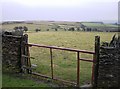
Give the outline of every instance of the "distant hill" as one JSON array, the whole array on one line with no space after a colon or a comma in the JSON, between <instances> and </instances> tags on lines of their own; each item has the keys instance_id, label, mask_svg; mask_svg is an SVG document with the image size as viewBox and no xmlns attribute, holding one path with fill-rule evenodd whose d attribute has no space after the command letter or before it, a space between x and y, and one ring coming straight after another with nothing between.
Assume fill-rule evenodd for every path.
<instances>
[{"instance_id":1,"label":"distant hill","mask_svg":"<svg viewBox=\"0 0 120 89\"><path fill-rule=\"evenodd\" d=\"M95 29L95 28L99 31L111 32L118 31L118 25L112 24L108 24L101 22L82 22L82 24L89 28Z\"/></svg>"},{"instance_id":2,"label":"distant hill","mask_svg":"<svg viewBox=\"0 0 120 89\"><path fill-rule=\"evenodd\" d=\"M34 31L36 29L41 29L41 31L45 31L49 29L49 31L55 30L51 28L54 28L52 27L56 25L56 26L60 28L57 28L58 30L63 31L64 29L75 28L75 29L80 28L81 31L84 31L86 29L93 29L89 31L93 31L108 32L113 32L118 31L118 24L116 23L108 23L110 24L98 21L84 22L74 22L70 21L72 22L68 21L4 21L6 22L2 22L2 26L3 24L2 28L5 29L12 29L16 26L24 26L28 27L29 31Z\"/></svg>"}]
</instances>

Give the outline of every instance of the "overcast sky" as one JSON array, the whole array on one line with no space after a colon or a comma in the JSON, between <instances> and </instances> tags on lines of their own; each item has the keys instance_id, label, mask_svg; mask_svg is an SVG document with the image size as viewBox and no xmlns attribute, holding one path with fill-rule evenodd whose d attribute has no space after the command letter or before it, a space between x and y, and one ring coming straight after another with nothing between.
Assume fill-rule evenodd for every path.
<instances>
[{"instance_id":1,"label":"overcast sky","mask_svg":"<svg viewBox=\"0 0 120 89\"><path fill-rule=\"evenodd\" d=\"M111 20L109 21L116 20L117 22L118 16L118 1L120 0L2 0L0 2L2 5L2 19L3 21L14 20L47 20L64 21L104 21Z\"/></svg>"}]
</instances>

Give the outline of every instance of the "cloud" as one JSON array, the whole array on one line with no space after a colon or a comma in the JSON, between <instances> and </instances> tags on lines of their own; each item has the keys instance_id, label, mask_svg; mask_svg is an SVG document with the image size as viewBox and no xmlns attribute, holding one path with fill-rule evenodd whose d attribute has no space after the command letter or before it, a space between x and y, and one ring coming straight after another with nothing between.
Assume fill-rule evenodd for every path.
<instances>
[{"instance_id":1,"label":"cloud","mask_svg":"<svg viewBox=\"0 0 120 89\"><path fill-rule=\"evenodd\" d=\"M41 19L46 20L44 19L52 20L50 19L57 20L71 20L75 21L88 20L98 20L113 19L113 20L118 18L117 14L118 10L117 11L118 7L117 4L118 4L117 0L116 1L115 3L115 0L98 0L100 1L96 0L4 0L2 1L3 7L2 6L3 17L3 21L4 19L8 20L11 19L15 20L16 19L24 20L29 19L27 20L36 19Z\"/></svg>"}]
</instances>

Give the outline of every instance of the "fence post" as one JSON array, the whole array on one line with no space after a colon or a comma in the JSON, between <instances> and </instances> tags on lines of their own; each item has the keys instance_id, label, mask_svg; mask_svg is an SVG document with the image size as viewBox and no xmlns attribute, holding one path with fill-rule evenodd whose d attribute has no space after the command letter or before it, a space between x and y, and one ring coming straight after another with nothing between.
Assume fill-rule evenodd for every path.
<instances>
[{"instance_id":1,"label":"fence post","mask_svg":"<svg viewBox=\"0 0 120 89\"><path fill-rule=\"evenodd\" d=\"M80 81L80 60L78 59L80 59L79 55L80 57L79 52L77 52L77 87L79 87L80 86L79 81L80 83L79 79Z\"/></svg>"},{"instance_id":2,"label":"fence post","mask_svg":"<svg viewBox=\"0 0 120 89\"><path fill-rule=\"evenodd\" d=\"M24 43L25 41L24 47L24 49L25 47L24 52L25 50L24 55L28 56L26 59L26 63L25 63L28 68L31 67L30 59L29 48L29 47L25 45L28 44L28 35L26 33L24 36ZM27 69L27 73L30 73L31 72L30 69Z\"/></svg>"},{"instance_id":3,"label":"fence post","mask_svg":"<svg viewBox=\"0 0 120 89\"><path fill-rule=\"evenodd\" d=\"M21 48L21 62L22 66L25 66L29 68L30 67L31 67L30 59L29 48L29 47L25 45L28 44L28 35L26 34L22 37ZM29 73L30 73L30 69L26 69L26 72ZM23 58L22 55L23 55L27 56Z\"/></svg>"},{"instance_id":4,"label":"fence post","mask_svg":"<svg viewBox=\"0 0 120 89\"><path fill-rule=\"evenodd\" d=\"M93 72L94 76L93 77L93 88L96 88L97 86L98 75L99 63L99 57L100 43L100 36L95 36L95 49L94 62L94 68Z\"/></svg>"},{"instance_id":5,"label":"fence post","mask_svg":"<svg viewBox=\"0 0 120 89\"><path fill-rule=\"evenodd\" d=\"M50 52L51 64L51 74L53 80L53 61L52 52L52 48L50 48Z\"/></svg>"}]
</instances>

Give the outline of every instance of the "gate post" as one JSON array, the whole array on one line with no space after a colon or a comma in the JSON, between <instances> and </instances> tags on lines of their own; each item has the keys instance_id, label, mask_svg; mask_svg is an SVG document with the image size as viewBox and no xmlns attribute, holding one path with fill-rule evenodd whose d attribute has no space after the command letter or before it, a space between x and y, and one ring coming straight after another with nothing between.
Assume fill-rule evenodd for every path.
<instances>
[{"instance_id":1,"label":"gate post","mask_svg":"<svg viewBox=\"0 0 120 89\"><path fill-rule=\"evenodd\" d=\"M31 66L30 61L29 48L29 47L25 45L28 44L28 35L26 34L22 37L21 50L21 62L22 66L23 66L27 67L26 71L28 72L26 73L30 73L30 69L27 68Z\"/></svg>"},{"instance_id":2,"label":"gate post","mask_svg":"<svg viewBox=\"0 0 120 89\"><path fill-rule=\"evenodd\" d=\"M95 50L94 61L95 59L94 63L94 67L93 74L94 74L93 79L93 88L95 88L96 89L98 81L97 82L98 78L98 74L99 64L99 57L100 43L100 36L95 36Z\"/></svg>"}]
</instances>

